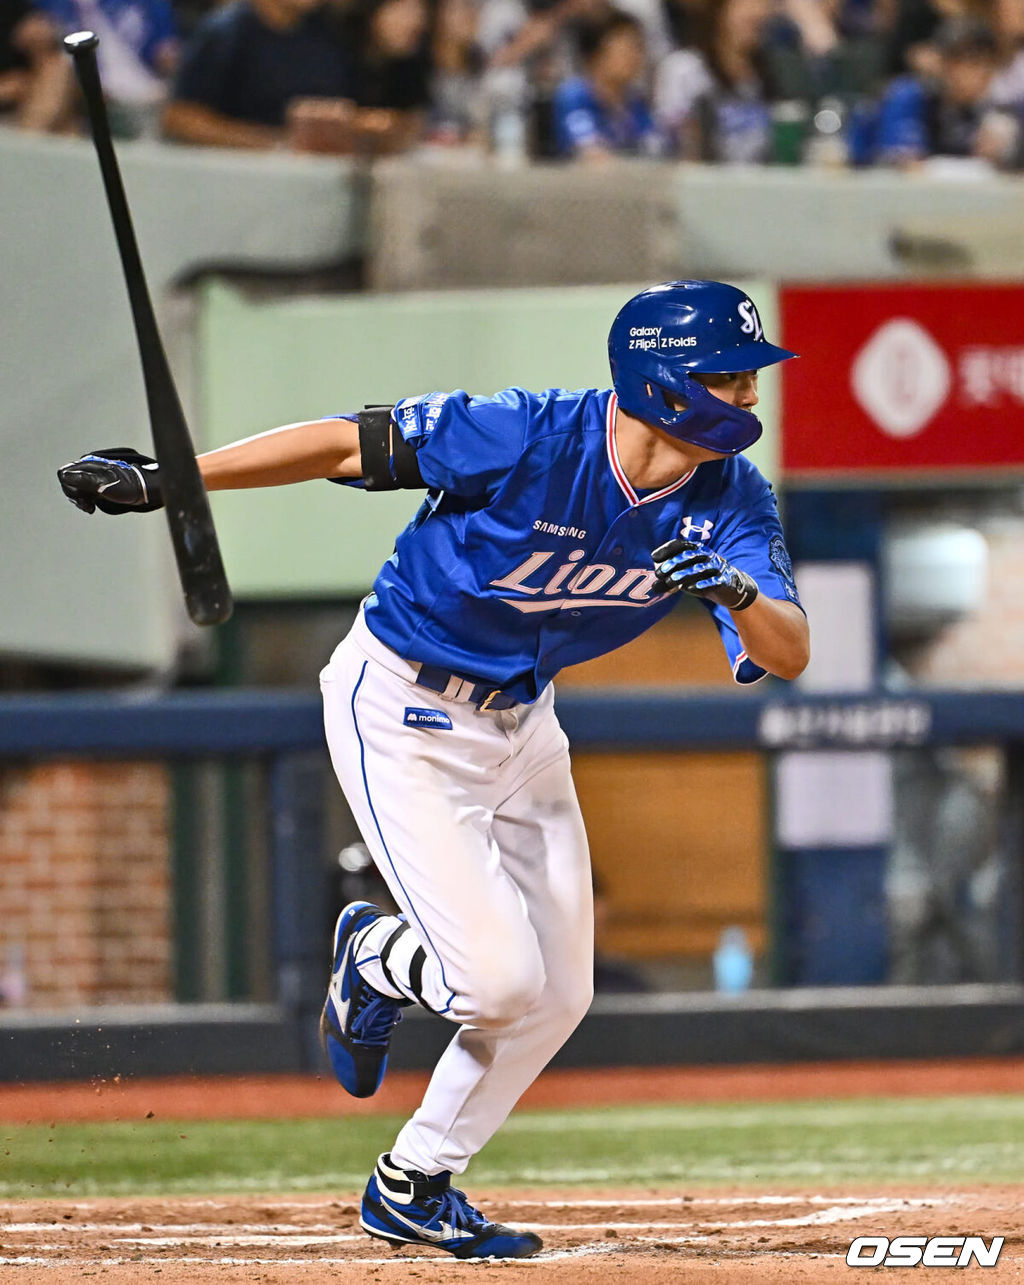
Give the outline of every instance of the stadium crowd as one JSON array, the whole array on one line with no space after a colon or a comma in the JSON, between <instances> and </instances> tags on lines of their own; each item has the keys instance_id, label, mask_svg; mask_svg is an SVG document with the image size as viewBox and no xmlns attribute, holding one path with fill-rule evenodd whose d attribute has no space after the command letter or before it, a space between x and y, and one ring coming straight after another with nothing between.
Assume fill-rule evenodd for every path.
<instances>
[{"instance_id":1,"label":"stadium crowd","mask_svg":"<svg viewBox=\"0 0 1024 1285\"><path fill-rule=\"evenodd\" d=\"M477 145L505 156L597 160L617 153L721 162L917 167L936 158L953 158L966 168L1024 169L1024 0L227 0L4 0L0 21L0 123L32 130L68 133L80 128L73 75L58 42L65 32L89 27L100 35L101 71L117 133L200 145L377 155L423 146Z\"/></svg>"}]
</instances>

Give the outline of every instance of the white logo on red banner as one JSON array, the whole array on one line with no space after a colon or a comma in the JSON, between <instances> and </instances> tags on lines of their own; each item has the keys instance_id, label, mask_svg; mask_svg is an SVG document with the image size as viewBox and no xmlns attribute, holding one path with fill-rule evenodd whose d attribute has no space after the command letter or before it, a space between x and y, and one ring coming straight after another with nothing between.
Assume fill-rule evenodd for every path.
<instances>
[{"instance_id":1,"label":"white logo on red banner","mask_svg":"<svg viewBox=\"0 0 1024 1285\"><path fill-rule=\"evenodd\" d=\"M963 350L959 356L960 396L962 401L971 406L999 406L1006 398L1024 404L1024 346L988 346L974 345Z\"/></svg>"},{"instance_id":2,"label":"white logo on red banner","mask_svg":"<svg viewBox=\"0 0 1024 1285\"><path fill-rule=\"evenodd\" d=\"M951 378L949 363L943 351L924 327L910 318L894 318L879 327L856 356L851 369L852 390L858 403L884 433L895 438L911 437L920 432L944 404L950 392Z\"/></svg>"}]
</instances>

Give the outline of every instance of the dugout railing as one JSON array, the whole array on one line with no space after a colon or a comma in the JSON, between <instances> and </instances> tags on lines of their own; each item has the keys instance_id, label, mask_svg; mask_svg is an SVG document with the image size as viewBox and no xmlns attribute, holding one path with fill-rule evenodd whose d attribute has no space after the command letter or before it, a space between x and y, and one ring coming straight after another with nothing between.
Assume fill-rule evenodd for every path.
<instances>
[{"instance_id":1,"label":"dugout railing","mask_svg":"<svg viewBox=\"0 0 1024 1285\"><path fill-rule=\"evenodd\" d=\"M323 985L322 783L324 756L320 701L310 693L232 690L141 695L130 691L0 698L0 768L4 762L68 758L159 759L182 765L207 760L258 760L264 767L267 793L269 916L274 999L268 1004L190 1004L54 1013L0 1009L0 1080L320 1068L316 1026ZM560 1065L772 1062L841 1057L921 1057L1024 1052L1024 988L1019 979L993 984L779 989L725 996L703 993L602 996L558 1058ZM779 695L770 689L731 695L672 690L568 691L558 697L559 718L577 751L665 750L750 751L898 749L999 743L1005 749L1014 834L1021 835L1020 810L1024 795L1024 692L935 690L848 695ZM396 1033L395 1065L430 1067L451 1032L445 1022L412 1013Z\"/></svg>"}]
</instances>

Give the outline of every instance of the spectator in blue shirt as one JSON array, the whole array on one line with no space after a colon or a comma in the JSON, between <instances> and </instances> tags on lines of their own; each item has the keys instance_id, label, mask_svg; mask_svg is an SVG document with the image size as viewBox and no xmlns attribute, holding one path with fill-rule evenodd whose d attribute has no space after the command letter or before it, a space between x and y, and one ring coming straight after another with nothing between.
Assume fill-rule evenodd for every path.
<instances>
[{"instance_id":1,"label":"spectator in blue shirt","mask_svg":"<svg viewBox=\"0 0 1024 1285\"><path fill-rule=\"evenodd\" d=\"M991 95L999 66L997 42L989 27L974 21L959 21L944 28L937 39L941 57L937 79L907 76L893 81L883 97L878 114L876 155L878 162L912 168L930 157L979 158L1001 168L1020 169L1024 156L1020 107L996 106Z\"/></svg>"},{"instance_id":2,"label":"spectator in blue shirt","mask_svg":"<svg viewBox=\"0 0 1024 1285\"><path fill-rule=\"evenodd\" d=\"M74 31L94 31L100 38L98 54L100 76L114 134L129 136L157 133L159 115L179 53L176 24L169 0L35 0L36 11L50 23L55 46L59 37ZM71 85L67 101L72 104Z\"/></svg>"},{"instance_id":3,"label":"spectator in blue shirt","mask_svg":"<svg viewBox=\"0 0 1024 1285\"><path fill-rule=\"evenodd\" d=\"M177 65L179 44L175 17L169 0L36 0L37 9L50 19L60 36L83 29L92 30L100 37L97 57L113 130L123 136L156 133L160 109L166 98L169 81Z\"/></svg>"},{"instance_id":4,"label":"spectator in blue shirt","mask_svg":"<svg viewBox=\"0 0 1024 1285\"><path fill-rule=\"evenodd\" d=\"M654 123L642 85L646 66L646 51L642 26L634 17L621 13L614 13L598 25L581 29L579 39L585 74L565 80L556 91L553 106L554 129L558 154L567 158L601 159L613 154L656 155L662 151L662 138Z\"/></svg>"}]
</instances>

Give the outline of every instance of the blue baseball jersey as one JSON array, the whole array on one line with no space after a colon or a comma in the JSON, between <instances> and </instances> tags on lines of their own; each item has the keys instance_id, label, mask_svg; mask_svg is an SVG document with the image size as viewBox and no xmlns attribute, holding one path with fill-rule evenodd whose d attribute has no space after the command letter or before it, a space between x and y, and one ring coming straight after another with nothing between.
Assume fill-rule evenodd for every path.
<instances>
[{"instance_id":1,"label":"blue baseball jersey","mask_svg":"<svg viewBox=\"0 0 1024 1285\"><path fill-rule=\"evenodd\" d=\"M635 638L674 608L678 595L655 594L651 550L678 536L703 542L754 578L767 596L799 603L772 489L753 464L741 456L705 463L658 491L637 493L620 465L614 434L616 399L612 390L530 392L514 387L487 398L458 391L402 400L391 414L404 439L414 447L428 496L378 575L365 608L365 619L374 635L408 661L450 669L463 677L490 684L523 702L532 703L561 668L601 655ZM754 682L766 672L746 658L729 611L706 601L739 682Z\"/></svg>"},{"instance_id":2,"label":"blue baseball jersey","mask_svg":"<svg viewBox=\"0 0 1024 1285\"><path fill-rule=\"evenodd\" d=\"M604 102L586 78L576 77L561 83L555 94L553 104L554 130L558 154L570 156L591 146L599 146L624 154L659 155L665 150L664 140L650 113L647 103L639 93L632 93L620 108L614 109Z\"/></svg>"}]
</instances>

